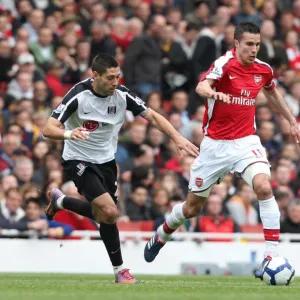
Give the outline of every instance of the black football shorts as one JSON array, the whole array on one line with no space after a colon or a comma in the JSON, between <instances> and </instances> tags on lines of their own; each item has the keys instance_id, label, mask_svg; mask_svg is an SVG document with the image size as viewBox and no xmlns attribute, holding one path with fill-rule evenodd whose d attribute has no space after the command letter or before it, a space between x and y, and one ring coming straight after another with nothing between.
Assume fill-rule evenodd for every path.
<instances>
[{"instance_id":1,"label":"black football shorts","mask_svg":"<svg viewBox=\"0 0 300 300\"><path fill-rule=\"evenodd\" d=\"M68 181L70 180L74 182L77 188L79 193L82 195L90 202L107 192L113 199L116 204L117 202L117 168L115 160L110 161L102 164L95 164L83 161L74 160L62 161L64 181Z\"/></svg>"}]
</instances>

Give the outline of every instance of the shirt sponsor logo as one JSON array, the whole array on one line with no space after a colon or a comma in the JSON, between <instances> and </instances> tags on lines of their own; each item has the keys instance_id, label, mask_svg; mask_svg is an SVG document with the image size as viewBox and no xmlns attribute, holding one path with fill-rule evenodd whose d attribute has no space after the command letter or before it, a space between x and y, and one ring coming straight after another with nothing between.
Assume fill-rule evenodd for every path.
<instances>
[{"instance_id":1,"label":"shirt sponsor logo","mask_svg":"<svg viewBox=\"0 0 300 300\"><path fill-rule=\"evenodd\" d=\"M96 130L99 126L99 122L92 120L87 120L89 121L85 121L83 124L83 126L87 131L91 132Z\"/></svg>"},{"instance_id":2,"label":"shirt sponsor logo","mask_svg":"<svg viewBox=\"0 0 300 300\"><path fill-rule=\"evenodd\" d=\"M255 104L255 98L249 98L241 96L237 97L233 96L229 94L228 96L229 96L231 100L231 104L235 104L249 106L254 106Z\"/></svg>"}]
</instances>

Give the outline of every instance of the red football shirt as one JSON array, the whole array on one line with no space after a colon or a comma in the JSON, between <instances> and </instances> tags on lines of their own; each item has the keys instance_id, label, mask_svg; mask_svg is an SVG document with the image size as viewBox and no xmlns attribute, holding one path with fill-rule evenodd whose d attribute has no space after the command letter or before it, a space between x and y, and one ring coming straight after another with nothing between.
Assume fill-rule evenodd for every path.
<instances>
[{"instance_id":1,"label":"red football shirt","mask_svg":"<svg viewBox=\"0 0 300 300\"><path fill-rule=\"evenodd\" d=\"M268 64L256 59L254 63L248 66L243 66L237 59L235 55L235 50L227 51L225 55L219 58L214 62L206 73L202 76L201 81L208 79L212 79L216 80L212 87L218 92L221 92L229 95L231 100L231 104L227 104L211 99L207 99L203 123L204 134L214 139L227 140L237 139L254 134L256 130L255 121L255 103L257 95L262 87L269 91L273 90L275 87L273 80L273 70Z\"/></svg>"}]
</instances>

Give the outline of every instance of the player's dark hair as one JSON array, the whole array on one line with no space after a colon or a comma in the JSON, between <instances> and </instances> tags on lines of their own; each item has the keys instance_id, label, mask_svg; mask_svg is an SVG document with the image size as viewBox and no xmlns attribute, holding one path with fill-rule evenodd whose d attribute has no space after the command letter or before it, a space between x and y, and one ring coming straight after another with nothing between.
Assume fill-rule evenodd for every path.
<instances>
[{"instance_id":1,"label":"player's dark hair","mask_svg":"<svg viewBox=\"0 0 300 300\"><path fill-rule=\"evenodd\" d=\"M119 63L115 57L109 54L105 53L102 53L98 55L93 59L91 69L96 72L100 75L101 75L106 72L107 69L110 68L115 68L119 67Z\"/></svg>"},{"instance_id":2,"label":"player's dark hair","mask_svg":"<svg viewBox=\"0 0 300 300\"><path fill-rule=\"evenodd\" d=\"M260 28L256 25L254 23L248 22L241 22L236 28L234 34L234 39L239 41L241 40L244 33L260 34Z\"/></svg>"}]
</instances>

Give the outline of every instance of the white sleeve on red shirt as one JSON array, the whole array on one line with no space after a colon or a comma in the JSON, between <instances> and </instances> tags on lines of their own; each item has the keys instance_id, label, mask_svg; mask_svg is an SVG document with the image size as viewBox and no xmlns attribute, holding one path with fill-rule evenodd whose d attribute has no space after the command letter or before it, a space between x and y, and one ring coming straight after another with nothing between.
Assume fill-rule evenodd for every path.
<instances>
[{"instance_id":1,"label":"white sleeve on red shirt","mask_svg":"<svg viewBox=\"0 0 300 300\"><path fill-rule=\"evenodd\" d=\"M219 81L223 76L224 74L224 68L225 66L229 61L231 59L234 57L232 51L227 51L225 55L220 57L213 63L209 69L204 75L201 79L201 81L205 80L206 79L211 79Z\"/></svg>"}]
</instances>

